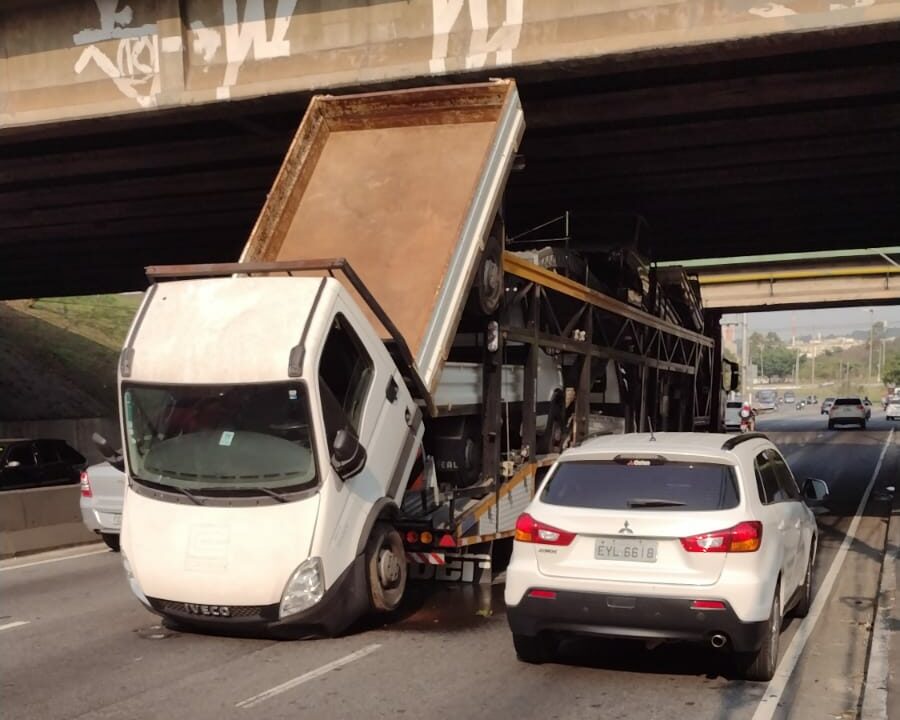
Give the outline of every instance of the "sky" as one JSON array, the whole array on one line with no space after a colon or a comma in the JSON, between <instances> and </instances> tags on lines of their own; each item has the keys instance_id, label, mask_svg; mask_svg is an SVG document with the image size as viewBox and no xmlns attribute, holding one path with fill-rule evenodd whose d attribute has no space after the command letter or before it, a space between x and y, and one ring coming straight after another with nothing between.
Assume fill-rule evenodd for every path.
<instances>
[{"instance_id":1,"label":"sky","mask_svg":"<svg viewBox=\"0 0 900 720\"><path fill-rule=\"evenodd\" d=\"M797 336L822 334L822 336L847 334L855 330L868 330L871 322L885 322L889 328L900 328L900 306L876 306L872 308L861 307L787 311L778 311L748 314L748 322L751 332L776 332L785 339L790 339L793 327ZM722 322L733 322L740 321L740 315L730 314L723 316Z\"/></svg>"}]
</instances>

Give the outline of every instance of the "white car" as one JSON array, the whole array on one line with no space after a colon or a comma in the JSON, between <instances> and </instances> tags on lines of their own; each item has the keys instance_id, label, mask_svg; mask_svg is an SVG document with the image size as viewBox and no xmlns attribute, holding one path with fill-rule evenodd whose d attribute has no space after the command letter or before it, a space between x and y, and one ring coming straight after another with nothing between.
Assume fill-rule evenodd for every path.
<instances>
[{"instance_id":1,"label":"white car","mask_svg":"<svg viewBox=\"0 0 900 720\"><path fill-rule=\"evenodd\" d=\"M855 396L853 397L838 397L829 411L828 429L833 429L838 425L854 424L859 426L861 429L865 429L867 420L870 413L867 409L861 398Z\"/></svg>"},{"instance_id":2,"label":"white car","mask_svg":"<svg viewBox=\"0 0 900 720\"><path fill-rule=\"evenodd\" d=\"M508 620L519 659L538 663L553 658L560 634L577 634L659 641L693 641L732 651L744 678L770 680L775 670L782 619L791 611L800 618L809 611L817 538L817 523L807 504L822 504L828 493L823 481L809 479L804 486L806 502L779 450L762 434L663 433L602 436L563 453L518 521L505 590Z\"/></svg>"},{"instance_id":3,"label":"white car","mask_svg":"<svg viewBox=\"0 0 900 720\"><path fill-rule=\"evenodd\" d=\"M83 522L87 528L100 535L109 548L119 552L121 526L126 480L121 455L111 449L103 437L95 434L94 441L108 460L91 466L81 472L81 489L80 506Z\"/></svg>"},{"instance_id":4,"label":"white car","mask_svg":"<svg viewBox=\"0 0 900 720\"><path fill-rule=\"evenodd\" d=\"M894 396L889 398L885 409L886 415L886 419L889 421L896 420L900 420L900 396Z\"/></svg>"}]
</instances>

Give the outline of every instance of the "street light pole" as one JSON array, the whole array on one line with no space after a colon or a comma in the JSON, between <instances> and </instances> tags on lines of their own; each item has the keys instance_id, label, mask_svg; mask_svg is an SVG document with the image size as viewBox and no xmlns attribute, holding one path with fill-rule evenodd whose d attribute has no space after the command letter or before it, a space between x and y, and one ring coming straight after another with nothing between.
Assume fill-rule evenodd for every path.
<instances>
[{"instance_id":1,"label":"street light pole","mask_svg":"<svg viewBox=\"0 0 900 720\"><path fill-rule=\"evenodd\" d=\"M870 333L869 346L868 369L868 383L872 383L872 359L874 335L874 309L869 307L870 319Z\"/></svg>"}]
</instances>

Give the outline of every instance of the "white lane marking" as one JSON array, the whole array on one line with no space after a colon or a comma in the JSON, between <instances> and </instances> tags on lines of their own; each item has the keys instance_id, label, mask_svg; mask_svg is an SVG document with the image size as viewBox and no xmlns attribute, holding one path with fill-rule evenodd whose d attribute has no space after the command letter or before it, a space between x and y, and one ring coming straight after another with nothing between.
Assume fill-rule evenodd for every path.
<instances>
[{"instance_id":1,"label":"white lane marking","mask_svg":"<svg viewBox=\"0 0 900 720\"><path fill-rule=\"evenodd\" d=\"M898 543L900 536L897 518L893 518L889 526L889 534L886 540L889 549L885 554L882 569L882 576L879 590L878 607L869 656L869 660L864 685L863 702L860 717L869 720L888 720L888 690L890 666L890 651L893 619L897 606L897 582L895 565L900 554Z\"/></svg>"},{"instance_id":2,"label":"white lane marking","mask_svg":"<svg viewBox=\"0 0 900 720\"><path fill-rule=\"evenodd\" d=\"M4 567L0 567L0 572L3 572L52 563L95 555L110 552L109 548L105 548L99 550L61 557L48 559L32 562L8 566Z\"/></svg>"},{"instance_id":3,"label":"white lane marking","mask_svg":"<svg viewBox=\"0 0 900 720\"><path fill-rule=\"evenodd\" d=\"M249 708L279 694L326 674L334 669L345 666L374 652L381 647L380 644L371 644L355 652L306 673L261 693L236 703L237 708Z\"/></svg>"},{"instance_id":4,"label":"white lane marking","mask_svg":"<svg viewBox=\"0 0 900 720\"><path fill-rule=\"evenodd\" d=\"M751 720L771 720L775 713L794 669L827 601L844 561L850 546L854 539L870 494L881 469L884 458L893 438L894 431L892 428L886 440L870 481L865 491L845 537L813 602L809 614L801 623L778 667L773 678L769 683Z\"/></svg>"},{"instance_id":5,"label":"white lane marking","mask_svg":"<svg viewBox=\"0 0 900 720\"><path fill-rule=\"evenodd\" d=\"M6 630L25 625L30 624L30 621L17 621L9 623L0 626L0 631Z\"/></svg>"}]
</instances>

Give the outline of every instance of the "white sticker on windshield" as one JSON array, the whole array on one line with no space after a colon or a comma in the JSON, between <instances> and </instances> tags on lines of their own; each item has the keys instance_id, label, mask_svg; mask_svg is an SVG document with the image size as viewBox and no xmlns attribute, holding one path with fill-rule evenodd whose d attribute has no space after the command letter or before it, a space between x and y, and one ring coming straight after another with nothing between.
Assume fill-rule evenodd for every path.
<instances>
[{"instance_id":1,"label":"white sticker on windshield","mask_svg":"<svg viewBox=\"0 0 900 720\"><path fill-rule=\"evenodd\" d=\"M234 431L224 431L221 436L219 442L219 446L231 446L232 442L234 438Z\"/></svg>"}]
</instances>

